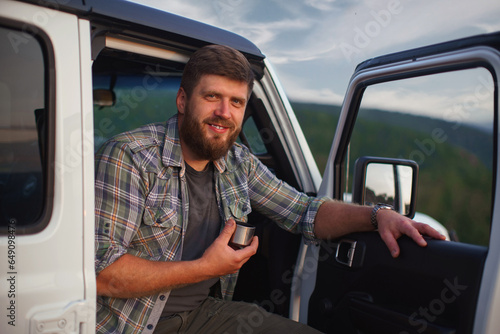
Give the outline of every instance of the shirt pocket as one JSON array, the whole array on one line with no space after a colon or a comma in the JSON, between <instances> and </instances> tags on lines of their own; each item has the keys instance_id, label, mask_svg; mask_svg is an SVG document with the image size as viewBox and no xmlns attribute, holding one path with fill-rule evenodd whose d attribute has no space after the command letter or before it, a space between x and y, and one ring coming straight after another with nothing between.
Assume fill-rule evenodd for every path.
<instances>
[{"instance_id":1,"label":"shirt pocket","mask_svg":"<svg viewBox=\"0 0 500 334\"><path fill-rule=\"evenodd\" d=\"M227 172L220 175L218 192L222 201L222 206L226 221L231 218L241 221L246 222L248 216L252 210L250 200L248 185L243 175L239 175L236 173L231 173Z\"/></svg>"},{"instance_id":2,"label":"shirt pocket","mask_svg":"<svg viewBox=\"0 0 500 334\"><path fill-rule=\"evenodd\" d=\"M144 224L148 226L169 229L181 224L180 218L178 213L181 209L181 204L178 185L174 182L167 179L156 177L153 183L152 188L145 201L143 220Z\"/></svg>"},{"instance_id":3,"label":"shirt pocket","mask_svg":"<svg viewBox=\"0 0 500 334\"><path fill-rule=\"evenodd\" d=\"M237 198L233 197L229 197L228 199L227 197L227 205L231 214L231 216L237 220L239 221L246 222L248 214L252 211L251 208L250 201L249 197L243 197ZM227 217L227 218L231 218L232 217Z\"/></svg>"},{"instance_id":4,"label":"shirt pocket","mask_svg":"<svg viewBox=\"0 0 500 334\"><path fill-rule=\"evenodd\" d=\"M182 227L178 224L179 218L175 210L171 208L162 206L158 207L154 207L146 206L143 215L143 223L139 231L137 241L135 248L145 257L151 260L158 261L170 260L174 259L178 246L179 248L182 232Z\"/></svg>"},{"instance_id":5,"label":"shirt pocket","mask_svg":"<svg viewBox=\"0 0 500 334\"><path fill-rule=\"evenodd\" d=\"M144 224L151 227L163 228L167 229L171 229L178 225L178 218L175 210L171 208L165 207L159 206L161 207L154 207L146 206L144 211L143 220Z\"/></svg>"}]
</instances>

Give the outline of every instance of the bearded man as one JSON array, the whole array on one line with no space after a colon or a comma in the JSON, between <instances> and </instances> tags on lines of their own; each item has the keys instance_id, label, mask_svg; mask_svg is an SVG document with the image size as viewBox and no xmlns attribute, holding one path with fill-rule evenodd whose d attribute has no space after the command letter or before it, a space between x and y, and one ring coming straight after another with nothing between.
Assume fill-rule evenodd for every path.
<instances>
[{"instance_id":1,"label":"bearded man","mask_svg":"<svg viewBox=\"0 0 500 334\"><path fill-rule=\"evenodd\" d=\"M261 311L263 321L252 329L252 333L318 333L314 329L266 311L253 304L230 301L236 282L238 270L257 250L259 239L255 236L249 246L239 249L230 246L229 241L236 228L235 220L246 221L250 211L256 210L268 216L284 229L302 234L307 242L316 242L320 239L335 238L351 232L373 230L371 219L373 208L347 204L325 198L309 197L277 179L245 146L234 143L241 129L247 103L253 88L254 76L248 61L240 52L228 47L212 45L204 47L194 53L186 66L176 100L178 113L165 123L148 125L112 138L99 151L96 157L96 225L97 333L235 333L242 320ZM440 234L426 225L417 223L390 210L379 210L375 214L381 236L395 257L400 252L396 240L402 234L410 235L421 247L427 245L421 234L442 238Z\"/></svg>"}]
</instances>

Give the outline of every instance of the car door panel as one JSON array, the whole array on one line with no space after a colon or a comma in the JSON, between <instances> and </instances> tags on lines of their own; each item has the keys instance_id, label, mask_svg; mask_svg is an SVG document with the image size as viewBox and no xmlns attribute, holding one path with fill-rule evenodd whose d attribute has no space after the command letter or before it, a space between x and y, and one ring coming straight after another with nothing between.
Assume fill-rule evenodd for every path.
<instances>
[{"instance_id":1,"label":"car door panel","mask_svg":"<svg viewBox=\"0 0 500 334\"><path fill-rule=\"evenodd\" d=\"M401 255L394 260L377 232L351 234L339 240L322 242L319 255L316 287L311 297L309 309L309 324L327 333L466 333L471 332L474 319L475 309L481 278L477 273L482 271L487 251L486 247L436 240L428 240L428 246L422 248L406 237L400 239ZM357 241L355 252L363 253L356 266L350 267L338 261L338 245L341 240Z\"/></svg>"},{"instance_id":2,"label":"car door panel","mask_svg":"<svg viewBox=\"0 0 500 334\"><path fill-rule=\"evenodd\" d=\"M497 333L499 320L495 313L495 295L499 285L498 258L496 254L498 233L495 205L498 167L497 159L498 141L498 73L500 69L499 34L495 33L436 45L376 58L358 65L347 90L319 194L347 201L356 190L351 188L354 160L368 156L384 159L408 159L416 162L418 167L416 210L420 217L430 217L435 223L443 222L455 241L429 240L427 247L420 247L406 235L397 240L402 252L394 259L377 232L354 233L335 240L322 241L320 247L304 246L298 255L294 301L290 311L296 318L326 333L353 333L357 334L380 333ZM481 114L486 116L480 126L474 123ZM378 101L383 101L384 110L373 106ZM439 104L446 100L448 105Z\"/></svg>"}]
</instances>

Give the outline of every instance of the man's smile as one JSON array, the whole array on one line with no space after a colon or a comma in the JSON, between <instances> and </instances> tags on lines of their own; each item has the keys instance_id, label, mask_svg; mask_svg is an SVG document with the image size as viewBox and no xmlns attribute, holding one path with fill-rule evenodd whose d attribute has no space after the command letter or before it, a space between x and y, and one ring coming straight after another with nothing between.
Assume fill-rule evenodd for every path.
<instances>
[{"instance_id":1,"label":"man's smile","mask_svg":"<svg viewBox=\"0 0 500 334\"><path fill-rule=\"evenodd\" d=\"M228 128L226 127L224 127L219 125L213 124L208 124L213 127L215 127L213 128L220 130L224 130Z\"/></svg>"},{"instance_id":2,"label":"man's smile","mask_svg":"<svg viewBox=\"0 0 500 334\"><path fill-rule=\"evenodd\" d=\"M229 121L221 120L214 121L212 120L208 120L204 122L209 126L211 130L217 133L224 133L228 131L233 128L234 128L234 124L228 124L230 123Z\"/></svg>"}]
</instances>

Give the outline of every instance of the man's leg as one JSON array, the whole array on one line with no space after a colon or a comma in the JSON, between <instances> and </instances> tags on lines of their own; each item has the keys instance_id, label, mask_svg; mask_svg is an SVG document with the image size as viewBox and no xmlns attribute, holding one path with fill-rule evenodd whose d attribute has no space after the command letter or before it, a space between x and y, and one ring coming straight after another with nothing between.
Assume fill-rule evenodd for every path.
<instances>
[{"instance_id":1,"label":"man's leg","mask_svg":"<svg viewBox=\"0 0 500 334\"><path fill-rule=\"evenodd\" d=\"M206 333L229 334L284 333L290 334L294 333L307 334L307 333L316 334L321 333L316 330L305 325L266 311L262 308L254 304L239 302L228 302L209 297L201 306L191 312L188 316L179 333L192 334Z\"/></svg>"},{"instance_id":2,"label":"man's leg","mask_svg":"<svg viewBox=\"0 0 500 334\"><path fill-rule=\"evenodd\" d=\"M183 323L183 319L181 315L177 314L174 314L168 317L160 318L160 319L157 324L154 331L154 334L159 334L178 333Z\"/></svg>"}]
</instances>

